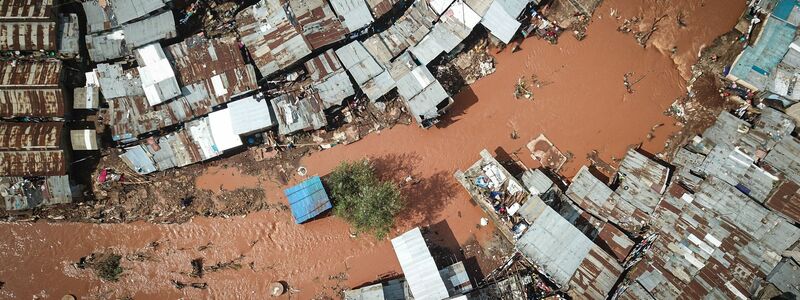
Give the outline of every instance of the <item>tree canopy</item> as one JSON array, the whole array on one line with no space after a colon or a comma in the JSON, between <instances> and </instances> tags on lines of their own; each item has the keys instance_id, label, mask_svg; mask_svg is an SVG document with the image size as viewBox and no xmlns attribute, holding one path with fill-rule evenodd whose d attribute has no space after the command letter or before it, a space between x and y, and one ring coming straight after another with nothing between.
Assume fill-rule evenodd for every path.
<instances>
[{"instance_id":1,"label":"tree canopy","mask_svg":"<svg viewBox=\"0 0 800 300\"><path fill-rule=\"evenodd\" d=\"M373 166L369 161L363 159L355 162L343 162L325 179L334 202L333 214L346 220L359 232L371 232L380 239L384 237L393 226L395 216L404 206L399 189L394 183L382 181L376 176Z\"/></svg>"}]
</instances>

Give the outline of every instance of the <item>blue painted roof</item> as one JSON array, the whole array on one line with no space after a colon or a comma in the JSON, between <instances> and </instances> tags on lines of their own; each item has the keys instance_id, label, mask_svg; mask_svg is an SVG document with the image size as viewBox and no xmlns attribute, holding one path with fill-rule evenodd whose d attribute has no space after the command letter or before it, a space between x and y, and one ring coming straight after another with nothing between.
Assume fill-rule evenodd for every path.
<instances>
[{"instance_id":1,"label":"blue painted roof","mask_svg":"<svg viewBox=\"0 0 800 300\"><path fill-rule=\"evenodd\" d=\"M323 186L319 176L314 176L309 179L293 187L283 190L287 198L294 218L296 223L300 224L333 207Z\"/></svg>"},{"instance_id":2,"label":"blue painted roof","mask_svg":"<svg viewBox=\"0 0 800 300\"><path fill-rule=\"evenodd\" d=\"M770 16L765 23L762 31L755 45L744 49L730 71L730 74L749 83L758 89L763 90L766 86L768 78L786 54L790 45L794 39L795 35L796 27L782 21L776 17Z\"/></svg>"},{"instance_id":3,"label":"blue painted roof","mask_svg":"<svg viewBox=\"0 0 800 300\"><path fill-rule=\"evenodd\" d=\"M772 13L776 17L780 19L785 21L789 21L792 12L794 7L798 5L798 0L782 0L777 4Z\"/></svg>"}]
</instances>

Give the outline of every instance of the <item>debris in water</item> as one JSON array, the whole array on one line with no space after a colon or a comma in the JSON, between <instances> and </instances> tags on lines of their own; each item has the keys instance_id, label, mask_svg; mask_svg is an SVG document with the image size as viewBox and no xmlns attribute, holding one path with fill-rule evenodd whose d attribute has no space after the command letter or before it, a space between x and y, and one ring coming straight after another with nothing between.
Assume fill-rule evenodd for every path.
<instances>
[{"instance_id":1,"label":"debris in water","mask_svg":"<svg viewBox=\"0 0 800 300\"><path fill-rule=\"evenodd\" d=\"M191 261L192 269L193 269L192 273L188 276L193 277L202 278L204 274L203 265L203 258L196 258Z\"/></svg>"},{"instance_id":2,"label":"debris in water","mask_svg":"<svg viewBox=\"0 0 800 300\"><path fill-rule=\"evenodd\" d=\"M533 95L532 96L532 92L528 89L527 84L523 76L518 79L518 81L516 85L515 84L514 97L519 100L522 96L526 99L531 99Z\"/></svg>"}]
</instances>

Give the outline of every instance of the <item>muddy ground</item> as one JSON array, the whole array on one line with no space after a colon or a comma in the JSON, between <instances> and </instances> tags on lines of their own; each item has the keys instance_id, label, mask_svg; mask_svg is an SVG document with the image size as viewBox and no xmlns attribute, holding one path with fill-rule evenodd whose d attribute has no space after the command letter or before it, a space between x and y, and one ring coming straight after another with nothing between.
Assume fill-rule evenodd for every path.
<instances>
[{"instance_id":1,"label":"muddy ground","mask_svg":"<svg viewBox=\"0 0 800 300\"><path fill-rule=\"evenodd\" d=\"M516 52L490 50L497 70L463 89L441 124L427 130L400 122L384 126L359 126L357 141L320 151L334 133L303 136L291 142L301 146L280 153L258 148L229 157L142 178L128 174L128 180L95 189L96 201L73 208L51 208L38 211L40 217L54 219L0 224L0 258L7 263L0 270L0 298L60 297L68 292L88 299L141 298L219 298L262 299L268 292L268 283L282 280L290 289L284 298L338 298L340 290L398 276L401 272L389 241L367 236L351 237L346 222L327 214L300 226L293 223L281 189L305 178L296 172L302 165L309 175L325 175L341 161L369 158L377 165L382 176L400 183L407 205L389 236L395 236L415 226L429 226L426 234L439 262L455 259L466 261L471 275L476 280L493 269L509 255L509 245L499 238L493 226L479 226L483 213L453 177L454 171L472 165L482 148L505 157L514 157L530 168L539 165L524 145L542 133L563 152L573 154L559 172L568 179L584 164L603 162L613 169L628 147L641 145L646 152L668 155L673 147L710 124L710 117L729 104L718 92L720 70L737 50L734 33L712 42L732 28L744 7L743 1L672 1L673 6L682 8L685 25L665 26L654 32L643 48L632 34L618 31L625 19L640 15L644 21L660 14L647 0L613 0L604 2L595 13L582 42L566 35L555 45L533 38L524 41ZM75 264L93 253L115 253L121 255L119 281L102 281L92 269L80 268ZM515 99L513 90L521 77L529 81L531 99ZM112 152L99 165L121 172L127 169ZM691 70L701 49L717 55L716 61L700 58L697 74ZM628 93L623 82L627 73L637 81ZM685 116L676 120L672 115L676 105L684 108ZM420 180L415 186L402 185L406 175ZM202 258L202 278L192 262ZM7 217L11 222L31 217L24 215ZM91 224L84 221L116 224ZM674 55L671 44L678 46Z\"/></svg>"}]
</instances>

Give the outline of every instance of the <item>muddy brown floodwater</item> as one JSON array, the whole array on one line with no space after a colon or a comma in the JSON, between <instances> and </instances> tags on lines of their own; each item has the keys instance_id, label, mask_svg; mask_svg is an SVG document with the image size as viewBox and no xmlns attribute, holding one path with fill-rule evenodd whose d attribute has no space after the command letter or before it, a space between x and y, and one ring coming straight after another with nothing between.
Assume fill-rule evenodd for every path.
<instances>
[{"instance_id":1,"label":"muddy brown floodwater","mask_svg":"<svg viewBox=\"0 0 800 300\"><path fill-rule=\"evenodd\" d=\"M475 83L457 96L448 121L428 131L412 126L401 126L368 136L356 143L317 153L301 161L311 174L326 174L341 161L370 157L386 175L397 179L410 175L420 180L419 184L403 188L410 208L400 216L391 237L412 227L437 223L447 225L459 246L474 240L490 254L494 228L476 226L483 214L453 178L453 171L473 164L482 148L529 156L523 145L543 132L561 150L575 155L561 171L566 176L572 176L580 165L587 163L586 154L596 149L605 161L621 157L629 146L641 143L651 153L661 152L665 139L675 130L674 121L662 114L675 98L685 94L684 76L700 48L733 27L744 6L743 1L717 0L674 0L666 4L683 9L687 27L667 26L650 40L656 46L643 49L629 36L616 31L619 20L610 17L611 8L619 10L622 17L651 13L650 1L614 0L605 2L596 13L585 40L580 43L565 35L556 46L537 40L526 40L516 54L506 51L497 55L497 72ZM186 224L158 225L141 222L127 224L29 223L0 225L0 298L58 298L68 292L85 298L104 299L129 296L139 299L158 298L264 299L269 281L283 280L292 288L291 298L304 299L325 295L337 298L335 291L345 287L353 287L401 272L390 243L367 236L350 238L347 224L330 215L302 225L295 225L288 210L275 209L236 218L196 218ZM249 178L234 169L210 168L197 181L197 187L213 191L261 187L270 203L284 203L282 188L263 176ZM122 265L125 270L118 282L101 282L91 270L77 269L73 264L87 254L109 250L124 254ZM513 99L513 89L518 77L536 75L542 86L533 88L533 101ZM191 259L202 258L206 266L233 261L238 267L207 273L201 278L191 278ZM623 73L634 72L634 79L644 76L629 95L623 85ZM205 290L188 287L176 289L172 281L209 283ZM663 50L674 43L680 48L675 56ZM653 126L661 123L652 140L645 138ZM511 131L517 131L520 139L511 139Z\"/></svg>"}]
</instances>

